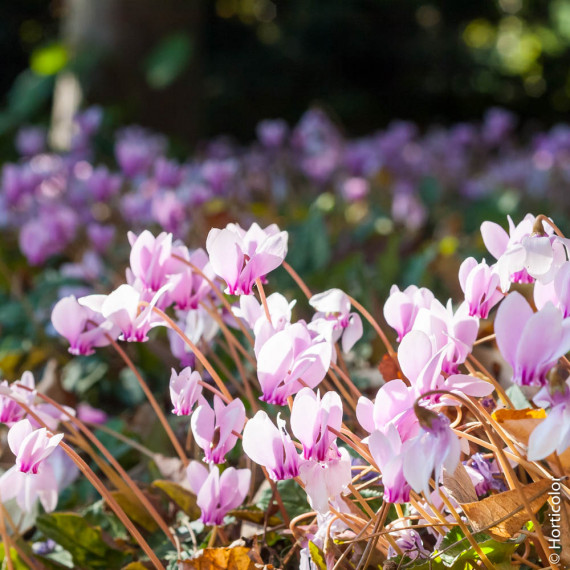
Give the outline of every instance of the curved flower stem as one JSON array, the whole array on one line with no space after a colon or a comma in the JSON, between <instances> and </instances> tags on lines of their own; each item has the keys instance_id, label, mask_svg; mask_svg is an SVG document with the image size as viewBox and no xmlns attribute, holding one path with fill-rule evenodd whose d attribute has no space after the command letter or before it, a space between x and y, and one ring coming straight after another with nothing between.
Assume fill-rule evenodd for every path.
<instances>
[{"instance_id":1,"label":"curved flower stem","mask_svg":"<svg viewBox=\"0 0 570 570\"><path fill-rule=\"evenodd\" d=\"M151 310L158 315L180 336L189 347L212 377L217 386L227 399L231 401L233 399L219 375L211 365L206 357L181 329L166 313L154 305ZM148 305L148 302L140 302L144 305Z\"/></svg>"},{"instance_id":2,"label":"curved flower stem","mask_svg":"<svg viewBox=\"0 0 570 570\"><path fill-rule=\"evenodd\" d=\"M285 261L283 261L282 265L289 274L293 279L307 298L310 299L312 295L310 290L294 269Z\"/></svg>"},{"instance_id":3,"label":"curved flower stem","mask_svg":"<svg viewBox=\"0 0 570 570\"><path fill-rule=\"evenodd\" d=\"M269 323L272 324L271 318L263 285L260 278L256 278L255 282L257 287L262 304L264 309L265 315Z\"/></svg>"},{"instance_id":4,"label":"curved flower stem","mask_svg":"<svg viewBox=\"0 0 570 570\"><path fill-rule=\"evenodd\" d=\"M483 374L485 376L485 380L489 382L493 385L499 396L505 405L511 409L515 409L514 405L504 389L500 384L479 360L475 358L473 354L468 355L468 359L472 361L479 369ZM465 365L469 372L473 375L475 371L472 369L470 370L467 362L464 362Z\"/></svg>"},{"instance_id":5,"label":"curved flower stem","mask_svg":"<svg viewBox=\"0 0 570 570\"><path fill-rule=\"evenodd\" d=\"M188 459L183 449L166 418L160 406L146 383L138 371L136 367L130 358L122 348L112 337L107 337L115 349L135 376L146 397L163 427L174 448L184 465L188 465Z\"/></svg>"},{"instance_id":6,"label":"curved flower stem","mask_svg":"<svg viewBox=\"0 0 570 570\"><path fill-rule=\"evenodd\" d=\"M370 324L374 329L382 341L385 346L388 353L392 358L396 359L397 355L387 337L377 322L363 305L351 296L349 294L348 297L351 303L364 317Z\"/></svg>"},{"instance_id":7,"label":"curved flower stem","mask_svg":"<svg viewBox=\"0 0 570 570\"><path fill-rule=\"evenodd\" d=\"M121 486L130 489L171 542L175 545L174 538L167 524L152 504L146 497L132 478L95 435L87 426L53 399L39 392L37 396L60 411L62 414L66 415L68 420L72 425L77 427L87 438L96 447L115 470L118 475L113 477L112 472L109 480L118 482L117 489ZM144 453L152 458L155 458L150 451L140 445L137 447L142 447ZM98 462L99 458L98 456L86 449L94 460ZM18 383L18 387L31 391L31 389ZM98 463L103 472L107 473L107 469ZM114 437L122 435L109 430ZM129 445L136 443L124 437Z\"/></svg>"},{"instance_id":8,"label":"curved flower stem","mask_svg":"<svg viewBox=\"0 0 570 570\"><path fill-rule=\"evenodd\" d=\"M242 397L247 397L244 386L230 371L213 349L212 347L208 347L208 349L205 353L212 361L217 368L222 372L229 382ZM216 340L216 344L222 348L226 353L230 354L230 348L222 339L218 338Z\"/></svg>"},{"instance_id":9,"label":"curved flower stem","mask_svg":"<svg viewBox=\"0 0 570 570\"><path fill-rule=\"evenodd\" d=\"M236 347L238 347L245 352L248 357L250 356L240 343L236 340L233 334L231 333L221 317L216 311L212 311L204 305L204 307L208 312L218 323L226 341L232 358L237 368L243 383L245 390L247 399L250 401L256 412L258 408L257 402L254 396L253 391L242 362L237 353Z\"/></svg>"},{"instance_id":10,"label":"curved flower stem","mask_svg":"<svg viewBox=\"0 0 570 570\"><path fill-rule=\"evenodd\" d=\"M495 432L486 426L491 425L500 434L502 431L496 422L484 409L480 409L473 404L471 400L461 395L441 390L432 390L422 395L418 400L424 397L434 394L445 394L458 400L470 410L481 423L491 440L497 448L497 457L501 466L511 485L516 489L518 494L537 533L538 541L545 554L549 551L549 547L540 525L534 514L528 499L524 493L522 487L501 446L497 440ZM548 563L553 570L556 570L556 565L552 563ZM503 441L510 446L512 445L508 438Z\"/></svg>"},{"instance_id":11,"label":"curved flower stem","mask_svg":"<svg viewBox=\"0 0 570 570\"><path fill-rule=\"evenodd\" d=\"M75 463L89 481L101 495L132 536L141 547L157 569L164 570L164 567L156 555L125 513L105 486L90 468L73 449L62 441L58 444Z\"/></svg>"},{"instance_id":12,"label":"curved flower stem","mask_svg":"<svg viewBox=\"0 0 570 570\"><path fill-rule=\"evenodd\" d=\"M204 272L195 265L182 257L175 254L171 257L185 264L202 277L210 286L215 294L230 313L232 313L232 307L224 295L210 278L206 276ZM249 343L252 345L254 344L253 338L242 323L238 319L238 325L246 337Z\"/></svg>"},{"instance_id":13,"label":"curved flower stem","mask_svg":"<svg viewBox=\"0 0 570 570\"><path fill-rule=\"evenodd\" d=\"M563 233L555 223L546 216L542 214L539 214L535 219L535 224L544 222L551 226L557 235L562 238L565 238L565 235Z\"/></svg>"},{"instance_id":14,"label":"curved flower stem","mask_svg":"<svg viewBox=\"0 0 570 570\"><path fill-rule=\"evenodd\" d=\"M338 390L346 401L355 412L356 410L356 406L357 404L354 399L346 389L340 380L334 372L329 368L328 375L331 379ZM337 366L336 370L342 372ZM331 367L332 369L332 362Z\"/></svg>"},{"instance_id":15,"label":"curved flower stem","mask_svg":"<svg viewBox=\"0 0 570 570\"><path fill-rule=\"evenodd\" d=\"M11 554L11 542L7 533L6 528L4 514L4 506L0 502L0 533L2 540L4 548L4 559L6 562L8 570L14 570L14 567Z\"/></svg>"}]
</instances>

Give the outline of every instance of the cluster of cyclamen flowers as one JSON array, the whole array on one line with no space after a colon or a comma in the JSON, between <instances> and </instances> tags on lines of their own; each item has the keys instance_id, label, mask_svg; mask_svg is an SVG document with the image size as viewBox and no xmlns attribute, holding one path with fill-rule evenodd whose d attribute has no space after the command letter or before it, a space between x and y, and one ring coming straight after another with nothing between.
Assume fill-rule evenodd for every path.
<instances>
[{"instance_id":1,"label":"cluster of cyclamen flowers","mask_svg":"<svg viewBox=\"0 0 570 570\"><path fill-rule=\"evenodd\" d=\"M131 254L126 282L110 294L63 298L55 307L51 318L55 329L69 341L72 354L91 354L95 348L120 340L142 343L153 326L169 326L172 351L186 368L171 375L170 388L174 414L191 416L190 427L208 468L198 461L191 461L187 469L189 487L196 493L204 524L221 525L226 514L240 505L248 494L251 478L250 469L219 468L241 436L244 452L275 481L294 478L304 487L312 508L325 518L330 509L347 510L341 495L348 493L352 478L352 462L346 447L337 442L343 430L343 405L338 392L321 393L319 387L343 351L347 353L363 334L360 316L351 310L350 297L336 288L313 296L309 301L315 312L310 322L292 320L293 304L276 292L259 302L253 294L256 287L261 293L268 274L282 264L287 253L288 236L275 225L263 229L254 223L247 231L234 223L210 232L205 250L190 251L166 232L156 237L146 230L138 236L130 234ZM477 338L480 322L500 302L495 321L496 340L501 353L513 370L512 381L521 386L537 386L536 404L551 408L547 418L530 435L528 459L539 460L570 447L570 388L556 371L557 362L570 348L570 333L567 240L555 233L549 219L529 215L516 227L509 218L509 233L496 224L485 222L481 229L485 245L497 261L492 265L469 258L460 267L459 280L466 299L456 308L440 303L429 290L412 286L402 292L395 286L383 309L386 321L398 334L398 378L387 378L373 401L361 396L355 409L359 424L368 435L363 441L381 477L386 502L406 503L412 490L435 502L439 498L430 492L430 478L439 484L444 469L453 473L466 449L453 431L444 409L457 398L490 396L494 389L492 382L460 372ZM274 421L261 409L248 420L243 402L192 369L199 355L196 346L207 346L221 327L244 327L252 332L260 400L277 407ZM479 456L466 458L470 474L480 494L497 487L492 465ZM58 436L47 439L41 434L30 444L9 444L18 457L31 446L43 451L17 464L33 466L41 462ZM520 293L509 290L516 283L534 283L535 312ZM30 426L19 423L12 440L31 437ZM228 311L223 293L240 297ZM414 529L407 529L400 539L418 541ZM170 322L164 311L173 306L177 318ZM288 405L290 412L289 430L284 417ZM215 393L210 403L203 389Z\"/></svg>"},{"instance_id":2,"label":"cluster of cyclamen flowers","mask_svg":"<svg viewBox=\"0 0 570 570\"><path fill-rule=\"evenodd\" d=\"M167 139L136 126L117 131L115 147L115 168L97 160L94 142L102 121L102 111L93 107L77 117L77 130L70 151L58 154L47 149L45 131L34 127L25 128L17 135L16 144L22 160L3 166L0 196L0 227L17 232L21 251L32 265L41 265L51 256L67 253L84 233L90 246L81 259L61 269L66 275L87 279L100 277L104 271L103 257L111 251L118 225L139 231L154 224L178 237L186 236L200 206L225 199L245 204L260 198L281 202L295 197L301 180L304 194L313 198L325 190L338 195L344 203L371 201L390 202L393 221L414 232L427 221L428 212L420 197L420 186L427 177L437 182L444 194L476 199L498 189L513 189L531 197L566 198L556 193L561 181L567 180L570 172L568 127L559 126L547 133L539 133L528 146L518 144L514 134L516 119L506 111L490 110L481 125L459 124L447 129L433 127L423 137L413 123L393 122L387 129L359 139L346 139L335 124L319 109L310 109L293 129L281 120L264 121L257 126L258 140L244 149L219 138L204 146L202 151L182 163L167 157Z\"/></svg>"}]
</instances>

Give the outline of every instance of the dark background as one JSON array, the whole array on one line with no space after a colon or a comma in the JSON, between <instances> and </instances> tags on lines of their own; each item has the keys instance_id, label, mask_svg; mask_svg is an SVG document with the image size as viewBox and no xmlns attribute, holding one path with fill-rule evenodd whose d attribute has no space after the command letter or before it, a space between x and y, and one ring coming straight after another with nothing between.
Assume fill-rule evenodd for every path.
<instances>
[{"instance_id":1,"label":"dark background","mask_svg":"<svg viewBox=\"0 0 570 570\"><path fill-rule=\"evenodd\" d=\"M544 127L566 119L570 104L570 85L568 47L570 40L570 1L482 0L477 2L377 0L223 0L202 1L182 0L20 0L12 2L3 1L0 20L0 48L1 52L0 99L5 109L0 119L0 132L9 133L18 121L47 120L54 78L61 69L72 69L81 79L86 103L103 103L117 122L137 122L190 142L226 132L246 141L253 137L255 124L263 118L283 117L291 124L311 105L320 104L351 135L370 133L397 118L414 120L422 125L479 119L489 106L507 107L524 119L538 120ZM14 84L21 84L14 96Z\"/></svg>"}]
</instances>

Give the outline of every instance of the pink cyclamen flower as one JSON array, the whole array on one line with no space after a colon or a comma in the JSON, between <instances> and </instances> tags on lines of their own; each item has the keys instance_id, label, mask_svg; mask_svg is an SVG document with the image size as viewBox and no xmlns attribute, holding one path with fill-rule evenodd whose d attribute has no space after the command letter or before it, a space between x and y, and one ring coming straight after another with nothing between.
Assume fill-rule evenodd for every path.
<instances>
[{"instance_id":1,"label":"pink cyclamen flower","mask_svg":"<svg viewBox=\"0 0 570 570\"><path fill-rule=\"evenodd\" d=\"M178 272L171 275L168 279L171 285L168 294L170 299L176 304L176 308L182 310L193 309L197 309L200 302L210 293L212 289L206 278L202 276L199 272L186 265L181 265L182 269ZM215 280L215 275L212 269L206 252L202 249L197 249L191 253L184 248L180 248L179 255L195 266L199 270L211 281Z\"/></svg>"},{"instance_id":2,"label":"pink cyclamen flower","mask_svg":"<svg viewBox=\"0 0 570 570\"><path fill-rule=\"evenodd\" d=\"M285 405L288 397L298 392L304 385L314 389L325 376L330 365L332 354L332 345L326 340L317 338L313 339L307 327L302 323L298 322L271 336L261 347L257 355L257 373L263 394L260 399L269 403L280 405Z\"/></svg>"},{"instance_id":3,"label":"pink cyclamen flower","mask_svg":"<svg viewBox=\"0 0 570 570\"><path fill-rule=\"evenodd\" d=\"M130 342L143 342L148 340L147 333L153 327L163 325L163 321L154 315L152 309L171 285L166 284L163 288L156 292L149 304L143 307L140 302L145 301L143 294L136 288L127 284L123 284L108 295L91 295L78 299L81 305L101 314L103 318L110 322L121 331L120 339Z\"/></svg>"},{"instance_id":4,"label":"pink cyclamen flower","mask_svg":"<svg viewBox=\"0 0 570 570\"><path fill-rule=\"evenodd\" d=\"M328 428L338 432L341 428L343 411L340 396L335 392L327 392L321 400L320 394L315 394L311 388L304 388L299 391L294 400L291 412L291 428L294 435L303 445L303 452L304 458L319 461L324 461L331 446L335 449L336 434Z\"/></svg>"},{"instance_id":5,"label":"pink cyclamen flower","mask_svg":"<svg viewBox=\"0 0 570 570\"><path fill-rule=\"evenodd\" d=\"M503 293L499 290L500 280L499 275L493 272L491 268L484 261L478 264L474 258L470 257L465 260L461 265L459 271L459 281L469 309L469 315L487 319L490 310L504 297Z\"/></svg>"},{"instance_id":6,"label":"pink cyclamen flower","mask_svg":"<svg viewBox=\"0 0 570 570\"><path fill-rule=\"evenodd\" d=\"M184 267L182 263L171 256L176 253L183 254L185 249L181 246L175 246L172 242L172 234L162 233L155 237L151 232L145 230L138 236L129 231L128 238L131 245L130 262L130 269L132 276L129 282L139 281L142 287L150 291L155 292L162 288L167 282L169 276L182 271Z\"/></svg>"},{"instance_id":7,"label":"pink cyclamen flower","mask_svg":"<svg viewBox=\"0 0 570 570\"><path fill-rule=\"evenodd\" d=\"M535 279L546 282L551 281L558 267L566 261L566 251L569 241L553 235L553 229L546 223L539 234L535 233L535 224L536 218L528 213L516 227L509 215L509 234L497 224L487 221L482 224L481 231L485 245L490 252L497 260L496 271L500 277L501 289L506 292L509 288L511 283L530 283Z\"/></svg>"},{"instance_id":8,"label":"pink cyclamen flower","mask_svg":"<svg viewBox=\"0 0 570 570\"><path fill-rule=\"evenodd\" d=\"M26 512L31 513L38 499L47 513L56 509L59 493L76 479L79 472L78 468L62 449L57 448L39 466L36 474L22 472L16 465L4 472L0 478L0 500L4 502L15 498L19 507Z\"/></svg>"},{"instance_id":9,"label":"pink cyclamen flower","mask_svg":"<svg viewBox=\"0 0 570 570\"><path fill-rule=\"evenodd\" d=\"M255 416L246 423L243 434L243 450L254 462L265 467L271 478L275 481L294 478L299 474L300 457L292 440L285 427L285 422L278 413L276 427L265 412L260 410Z\"/></svg>"},{"instance_id":10,"label":"pink cyclamen flower","mask_svg":"<svg viewBox=\"0 0 570 570\"><path fill-rule=\"evenodd\" d=\"M417 419L413 410L416 394L414 388L406 385L402 380L394 379L384 384L378 391L374 403L364 396L360 397L357 404L356 415L361 426L370 433L378 431L384 432L391 425L396 427L402 440L409 439L417 430Z\"/></svg>"},{"instance_id":11,"label":"pink cyclamen flower","mask_svg":"<svg viewBox=\"0 0 570 570\"><path fill-rule=\"evenodd\" d=\"M402 449L403 459L403 473L410 486L418 493L423 491L428 498L430 495L429 481L433 474L437 486L444 467L448 472L453 473L458 465L460 457L460 442L451 429L449 420L444 415L426 411L429 419L423 422L422 428L417 436L405 442Z\"/></svg>"},{"instance_id":12,"label":"pink cyclamen flower","mask_svg":"<svg viewBox=\"0 0 570 570\"><path fill-rule=\"evenodd\" d=\"M16 457L16 465L21 472L36 474L40 465L57 447L63 438L63 434L52 435L47 432L46 428L34 429L30 421L25 419L13 425L10 429L7 437L9 446Z\"/></svg>"},{"instance_id":13,"label":"pink cyclamen flower","mask_svg":"<svg viewBox=\"0 0 570 570\"><path fill-rule=\"evenodd\" d=\"M544 407L551 406L548 416L534 429L529 438L528 447L528 460L537 461L544 459L554 452L561 454L570 447L570 387L566 382L559 390L551 391L549 386L545 386L533 399L535 403Z\"/></svg>"},{"instance_id":14,"label":"pink cyclamen flower","mask_svg":"<svg viewBox=\"0 0 570 570\"><path fill-rule=\"evenodd\" d=\"M412 329L418 312L421 308L429 308L434 298L433 292L426 288L419 288L415 285L411 285L402 291L394 284L390 291L390 295L384 306L384 316L388 324L398 332L398 341L401 341L406 334Z\"/></svg>"},{"instance_id":15,"label":"pink cyclamen flower","mask_svg":"<svg viewBox=\"0 0 570 570\"><path fill-rule=\"evenodd\" d=\"M372 456L375 462L382 474L382 482L384 489L384 500L393 503L404 503L409 501L410 487L404 476L403 468L402 443L402 439L395 425L391 423L385 427L383 432L378 430L373 432L368 439L368 445Z\"/></svg>"},{"instance_id":16,"label":"pink cyclamen flower","mask_svg":"<svg viewBox=\"0 0 570 570\"><path fill-rule=\"evenodd\" d=\"M513 369L513 382L522 385L534 385L543 386L546 382L546 374L555 365L559 358L570 350L570 319L563 319L561 312L548 302L541 310L535 313L522 295L517 292L513 292L500 304L495 321L495 332L497 342L500 352Z\"/></svg>"},{"instance_id":17,"label":"pink cyclamen flower","mask_svg":"<svg viewBox=\"0 0 570 570\"><path fill-rule=\"evenodd\" d=\"M280 230L275 224L271 225L264 229L254 223L247 232L237 224L228 224L224 230L215 228L209 231L206 243L206 247L213 270L219 276L227 283L226 293L234 295L248 295L252 293L252 288L257 278L261 278L281 265L287 254L288 233Z\"/></svg>"},{"instance_id":18,"label":"pink cyclamen flower","mask_svg":"<svg viewBox=\"0 0 570 570\"><path fill-rule=\"evenodd\" d=\"M23 373L19 383L28 388L34 391L29 391L19 387L10 384L4 379L0 384L1 388L6 391L6 395L0 393L0 422L10 427L19 421L24 417L25 412L17 400L20 400L28 406L32 406L35 398L35 381L31 372L27 371Z\"/></svg>"},{"instance_id":19,"label":"pink cyclamen flower","mask_svg":"<svg viewBox=\"0 0 570 570\"><path fill-rule=\"evenodd\" d=\"M202 398L202 404L195 410L191 420L191 427L196 443L204 452L206 462L219 464L224 462L226 454L234 448L239 434L245 425L246 417L244 405L240 399L235 399L227 405L218 396L214 394L214 408L210 407L206 400Z\"/></svg>"},{"instance_id":20,"label":"pink cyclamen flower","mask_svg":"<svg viewBox=\"0 0 570 570\"><path fill-rule=\"evenodd\" d=\"M178 416L185 415L190 415L195 404L202 393L201 378L200 374L196 371L192 371L191 367L186 367L179 373L172 369L169 387L171 399L173 406L172 412Z\"/></svg>"},{"instance_id":21,"label":"pink cyclamen flower","mask_svg":"<svg viewBox=\"0 0 570 570\"><path fill-rule=\"evenodd\" d=\"M360 316L356 313L350 312L351 306L349 297L341 289L332 289L313 296L309 300L310 305L317 311L312 320L312 324L317 331L320 332L333 343L337 342L342 334L342 348L343 352L349 352L355 343L361 338L363 331L362 322ZM322 322L322 326L318 325Z\"/></svg>"},{"instance_id":22,"label":"pink cyclamen flower","mask_svg":"<svg viewBox=\"0 0 570 570\"><path fill-rule=\"evenodd\" d=\"M201 510L200 520L206 525L222 525L226 514L241 505L248 493L252 472L248 469L236 469L232 467L225 469L221 475L217 466L210 466L210 471L198 461L191 461L187 468L187 475L190 488L197 496L197 503Z\"/></svg>"},{"instance_id":23,"label":"pink cyclamen flower","mask_svg":"<svg viewBox=\"0 0 570 570\"><path fill-rule=\"evenodd\" d=\"M116 338L118 331L117 327L107 320L99 313L78 303L74 296L63 297L54 307L51 316L52 323L56 331L70 342L69 353L76 355L89 355L94 353L94 348L105 346L111 343L110 338Z\"/></svg>"},{"instance_id":24,"label":"pink cyclamen flower","mask_svg":"<svg viewBox=\"0 0 570 570\"><path fill-rule=\"evenodd\" d=\"M352 480L350 456L345 448L335 450L329 449L329 453L325 461L320 462L314 461L305 461L300 465L299 476L304 485L310 506L319 513L323 514L329 512L329 501L336 503Z\"/></svg>"},{"instance_id":25,"label":"pink cyclamen flower","mask_svg":"<svg viewBox=\"0 0 570 570\"><path fill-rule=\"evenodd\" d=\"M534 301L536 306L540 311L549 300L560 310L565 318L570 317L570 296L567 294L570 289L570 262L566 262L559 267L553 280L547 283L536 282L534 288Z\"/></svg>"},{"instance_id":26,"label":"pink cyclamen flower","mask_svg":"<svg viewBox=\"0 0 570 570\"><path fill-rule=\"evenodd\" d=\"M457 371L458 365L464 362L471 351L479 330L478 318L470 316L467 303L462 303L454 313L450 299L446 306L434 299L429 308L421 308L418 312L412 329L421 331L428 335L432 343L433 353L443 350L442 370L447 373L453 373Z\"/></svg>"}]
</instances>

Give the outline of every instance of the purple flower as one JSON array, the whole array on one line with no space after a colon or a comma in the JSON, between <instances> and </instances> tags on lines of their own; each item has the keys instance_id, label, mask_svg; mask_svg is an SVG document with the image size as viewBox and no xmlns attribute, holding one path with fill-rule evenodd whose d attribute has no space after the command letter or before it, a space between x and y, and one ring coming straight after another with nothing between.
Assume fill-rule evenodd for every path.
<instances>
[{"instance_id":1,"label":"purple flower","mask_svg":"<svg viewBox=\"0 0 570 570\"><path fill-rule=\"evenodd\" d=\"M197 496L197 503L201 510L200 520L206 525L222 525L226 514L241 505L248 493L252 472L248 469L235 469L231 467L225 469L221 475L217 466L210 466L210 471L198 461L191 461L187 468L187 475L190 488Z\"/></svg>"},{"instance_id":2,"label":"purple flower","mask_svg":"<svg viewBox=\"0 0 570 570\"><path fill-rule=\"evenodd\" d=\"M287 244L288 236L287 232L281 230L274 224L263 229L254 222L247 232L237 224L230 224L224 229L210 229L206 243L206 248L210 257L210 263L215 273L226 281L227 285L226 292L230 294L251 294L253 285L256 279L263 277L282 263L287 253Z\"/></svg>"},{"instance_id":3,"label":"purple flower","mask_svg":"<svg viewBox=\"0 0 570 570\"><path fill-rule=\"evenodd\" d=\"M277 428L264 411L258 411L255 416L246 423L243 434L243 450L254 462L265 467L274 481L295 478L299 473L300 457L294 444L285 428L285 421L280 418L280 413L277 417Z\"/></svg>"},{"instance_id":4,"label":"purple flower","mask_svg":"<svg viewBox=\"0 0 570 570\"><path fill-rule=\"evenodd\" d=\"M195 441L204 452L206 462L219 464L224 462L226 454L233 449L240 433L245 425L246 417L244 405L240 399L236 399L226 405L218 396L214 394L214 408L210 407L206 400L202 398L202 402L192 415L191 426Z\"/></svg>"},{"instance_id":5,"label":"purple flower","mask_svg":"<svg viewBox=\"0 0 570 570\"><path fill-rule=\"evenodd\" d=\"M260 399L269 403L279 405L285 405L288 397L300 391L304 385L314 389L322 381L330 365L332 354L332 345L326 340L317 338L313 339L305 324L298 322L274 334L261 347L257 355L257 373L263 394Z\"/></svg>"},{"instance_id":6,"label":"purple flower","mask_svg":"<svg viewBox=\"0 0 570 570\"><path fill-rule=\"evenodd\" d=\"M200 384L201 379L200 374L196 371L192 371L191 367L185 367L178 375L174 369L172 369L169 387L171 399L173 406L172 414L173 413L179 416L183 415L187 416L190 415L195 404L202 393L202 387Z\"/></svg>"},{"instance_id":7,"label":"purple flower","mask_svg":"<svg viewBox=\"0 0 570 570\"><path fill-rule=\"evenodd\" d=\"M336 449L336 436L334 431L339 432L341 428L343 411L340 396L335 392L327 392L321 399L319 394L315 394L311 388L303 388L295 397L291 412L291 428L294 435L303 444L303 455L305 459L320 461L324 461L328 455L329 448Z\"/></svg>"},{"instance_id":8,"label":"purple flower","mask_svg":"<svg viewBox=\"0 0 570 570\"><path fill-rule=\"evenodd\" d=\"M398 341L401 341L406 334L412 329L419 310L422 308L429 308L434 298L433 292L426 288L419 288L414 285L408 286L404 291L400 291L397 285L393 285L390 291L390 295L387 300L384 306L384 316L388 324L398 332Z\"/></svg>"},{"instance_id":9,"label":"purple flower","mask_svg":"<svg viewBox=\"0 0 570 570\"><path fill-rule=\"evenodd\" d=\"M548 302L541 310L535 313L521 294L514 292L509 294L499 307L495 320L495 332L497 342L500 352L513 369L513 382L520 385L532 385L543 386L546 382L546 374L556 363L560 357L570 350L570 319L563 319L561 312Z\"/></svg>"},{"instance_id":10,"label":"purple flower","mask_svg":"<svg viewBox=\"0 0 570 570\"><path fill-rule=\"evenodd\" d=\"M487 319L489 312L504 296L499 289L500 279L498 275L491 270L484 261L478 264L474 258L470 257L465 260L461 265L459 271L459 281L469 308L469 315Z\"/></svg>"}]
</instances>

